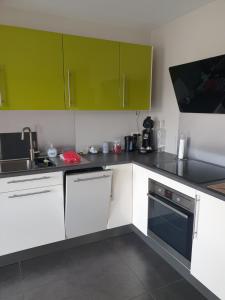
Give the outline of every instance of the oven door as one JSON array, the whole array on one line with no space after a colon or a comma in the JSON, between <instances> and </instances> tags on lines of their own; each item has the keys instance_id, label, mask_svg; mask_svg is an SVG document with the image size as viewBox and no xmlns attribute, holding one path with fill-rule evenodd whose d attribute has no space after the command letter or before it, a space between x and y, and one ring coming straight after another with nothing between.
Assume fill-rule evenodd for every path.
<instances>
[{"instance_id":1,"label":"oven door","mask_svg":"<svg viewBox=\"0 0 225 300\"><path fill-rule=\"evenodd\" d=\"M151 233L173 249L184 257L189 261L191 260L192 239L193 227L193 213L188 211L157 195L149 194L149 200L148 223L148 232L151 237Z\"/></svg>"}]
</instances>

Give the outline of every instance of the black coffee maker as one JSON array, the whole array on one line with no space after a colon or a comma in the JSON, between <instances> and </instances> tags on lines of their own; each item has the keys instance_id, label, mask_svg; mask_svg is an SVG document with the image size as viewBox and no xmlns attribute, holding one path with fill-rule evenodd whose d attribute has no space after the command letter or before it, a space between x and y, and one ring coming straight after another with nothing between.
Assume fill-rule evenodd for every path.
<instances>
[{"instance_id":1,"label":"black coffee maker","mask_svg":"<svg viewBox=\"0 0 225 300\"><path fill-rule=\"evenodd\" d=\"M143 123L144 130L142 132L142 144L139 150L140 153L144 153L143 154L152 152L154 148L153 141L153 132L154 122L151 118L150 116L147 116Z\"/></svg>"}]
</instances>

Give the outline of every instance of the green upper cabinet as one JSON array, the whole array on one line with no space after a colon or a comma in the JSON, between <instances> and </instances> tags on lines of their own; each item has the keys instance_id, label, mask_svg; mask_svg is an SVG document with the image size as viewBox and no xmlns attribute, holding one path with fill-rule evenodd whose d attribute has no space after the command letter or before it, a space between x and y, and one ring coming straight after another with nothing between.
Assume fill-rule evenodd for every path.
<instances>
[{"instance_id":1,"label":"green upper cabinet","mask_svg":"<svg viewBox=\"0 0 225 300\"><path fill-rule=\"evenodd\" d=\"M65 109L64 96L63 63L62 40L62 35L56 33L5 26L0 25L0 39L1 43L0 50L0 109L26 110Z\"/></svg>"},{"instance_id":2,"label":"green upper cabinet","mask_svg":"<svg viewBox=\"0 0 225 300\"><path fill-rule=\"evenodd\" d=\"M152 62L153 48L149 46L140 45L124 43L120 43L120 77L122 94L123 108L127 110L146 110L150 108L151 104L151 100Z\"/></svg>"},{"instance_id":3,"label":"green upper cabinet","mask_svg":"<svg viewBox=\"0 0 225 300\"><path fill-rule=\"evenodd\" d=\"M60 110L66 109L89 110L145 110L150 108L151 82L152 58L152 46L147 46L96 39L29 29L0 25L0 109L13 110Z\"/></svg>"},{"instance_id":4,"label":"green upper cabinet","mask_svg":"<svg viewBox=\"0 0 225 300\"><path fill-rule=\"evenodd\" d=\"M64 60L64 74L66 90L65 91L67 109L90 110L111 110L122 109L121 101L119 93L119 43L110 41L88 38L68 35L64 35L63 38Z\"/></svg>"}]
</instances>

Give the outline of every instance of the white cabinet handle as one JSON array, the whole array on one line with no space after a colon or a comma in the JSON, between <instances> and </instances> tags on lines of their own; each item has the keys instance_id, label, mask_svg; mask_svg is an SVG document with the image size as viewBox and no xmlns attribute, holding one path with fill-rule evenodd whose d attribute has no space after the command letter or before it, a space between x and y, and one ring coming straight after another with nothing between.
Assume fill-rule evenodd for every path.
<instances>
[{"instance_id":1,"label":"white cabinet handle","mask_svg":"<svg viewBox=\"0 0 225 300\"><path fill-rule=\"evenodd\" d=\"M197 238L198 232L198 227L199 217L200 201L200 197L201 196L197 195L195 197L195 206L194 219L194 223L193 238Z\"/></svg>"},{"instance_id":2,"label":"white cabinet handle","mask_svg":"<svg viewBox=\"0 0 225 300\"><path fill-rule=\"evenodd\" d=\"M70 78L71 74L69 69L68 68L67 75L67 82L68 96L68 103L70 109L71 107L71 93L70 82Z\"/></svg>"},{"instance_id":3,"label":"white cabinet handle","mask_svg":"<svg viewBox=\"0 0 225 300\"><path fill-rule=\"evenodd\" d=\"M73 181L76 182L88 181L92 180L101 179L111 177L111 175L105 175L101 176L97 176L88 178L79 178Z\"/></svg>"},{"instance_id":4,"label":"white cabinet handle","mask_svg":"<svg viewBox=\"0 0 225 300\"><path fill-rule=\"evenodd\" d=\"M123 81L122 86L122 103L124 109L125 107L126 93L126 78L125 73L122 78L122 83Z\"/></svg>"},{"instance_id":5,"label":"white cabinet handle","mask_svg":"<svg viewBox=\"0 0 225 300\"><path fill-rule=\"evenodd\" d=\"M1 67L0 65L0 78L2 85L1 83L0 92L0 106L1 108L4 104L4 72L2 68Z\"/></svg>"},{"instance_id":6,"label":"white cabinet handle","mask_svg":"<svg viewBox=\"0 0 225 300\"><path fill-rule=\"evenodd\" d=\"M4 103L2 93L0 90L0 107L4 106L3 105L3 101Z\"/></svg>"},{"instance_id":7,"label":"white cabinet handle","mask_svg":"<svg viewBox=\"0 0 225 300\"><path fill-rule=\"evenodd\" d=\"M23 197L36 195L49 193L52 191L48 190L44 190L44 191L30 193L22 194L15 194L11 196L7 197L11 199L14 198L18 198Z\"/></svg>"},{"instance_id":8,"label":"white cabinet handle","mask_svg":"<svg viewBox=\"0 0 225 300\"><path fill-rule=\"evenodd\" d=\"M42 176L44 177L32 178L26 179L16 180L8 181L7 184L21 183L25 182L36 181L49 179L52 177L48 176Z\"/></svg>"}]
</instances>

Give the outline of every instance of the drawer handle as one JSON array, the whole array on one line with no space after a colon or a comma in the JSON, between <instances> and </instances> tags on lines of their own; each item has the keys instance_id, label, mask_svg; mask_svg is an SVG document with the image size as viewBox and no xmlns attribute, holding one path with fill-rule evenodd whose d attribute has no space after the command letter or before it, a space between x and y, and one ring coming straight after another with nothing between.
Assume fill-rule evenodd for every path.
<instances>
[{"instance_id":1,"label":"drawer handle","mask_svg":"<svg viewBox=\"0 0 225 300\"><path fill-rule=\"evenodd\" d=\"M76 180L73 181L76 182L88 181L92 180L101 179L111 177L111 175L102 175L104 176L99 176L87 178L85 178L81 179L83 178L79 179L79 178Z\"/></svg>"},{"instance_id":2,"label":"drawer handle","mask_svg":"<svg viewBox=\"0 0 225 300\"><path fill-rule=\"evenodd\" d=\"M20 183L25 182L36 181L49 179L52 177L48 176L42 176L44 177L34 178L26 179L18 180L14 180L7 182L7 184Z\"/></svg>"},{"instance_id":3,"label":"drawer handle","mask_svg":"<svg viewBox=\"0 0 225 300\"><path fill-rule=\"evenodd\" d=\"M11 199L13 198L17 198L36 195L43 194L45 194L51 192L50 190L45 190L43 191L30 193L22 194L15 194L11 196L7 197Z\"/></svg>"}]
</instances>

